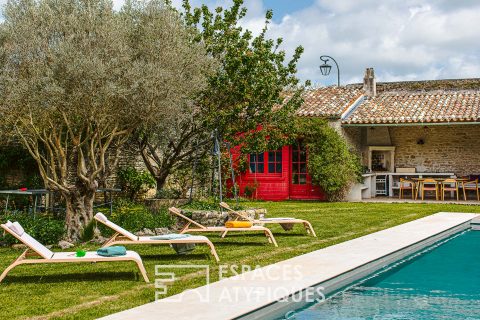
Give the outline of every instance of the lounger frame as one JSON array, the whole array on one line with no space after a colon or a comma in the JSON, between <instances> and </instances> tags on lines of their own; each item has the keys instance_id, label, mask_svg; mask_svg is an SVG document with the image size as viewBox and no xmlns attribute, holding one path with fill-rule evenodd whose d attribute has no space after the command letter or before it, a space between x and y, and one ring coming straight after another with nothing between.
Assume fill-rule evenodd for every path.
<instances>
[{"instance_id":1,"label":"lounger frame","mask_svg":"<svg viewBox=\"0 0 480 320\"><path fill-rule=\"evenodd\" d=\"M109 262L130 261L135 262L146 283L148 283L149 279L142 261L140 257L137 258L129 256L107 257L92 258L88 257L76 257L74 252L72 252L72 258L57 259L53 259L53 256L49 258L44 257L38 253L26 243L14 232L4 224L1 224L1 227L10 234L23 243L28 247L13 263L6 268L0 276L0 283L4 279L11 270L20 265L25 264L35 264L58 263L86 263ZM30 259L29 257L38 257L34 259Z\"/></svg>"},{"instance_id":2,"label":"lounger frame","mask_svg":"<svg viewBox=\"0 0 480 320\"><path fill-rule=\"evenodd\" d=\"M187 238L164 240L140 240L135 241L123 235L118 232L114 232L116 233L104 243L102 247L108 247L114 245L125 245L136 244L134 245L145 244L158 245L162 244L166 245L175 244L206 244L209 248L211 253L217 262L221 261L220 260L213 243L208 239L197 239L199 238L191 239Z\"/></svg>"},{"instance_id":3,"label":"lounger frame","mask_svg":"<svg viewBox=\"0 0 480 320\"><path fill-rule=\"evenodd\" d=\"M229 228L222 226L205 226L193 220L186 216L181 213L180 209L174 207L170 207L169 210L171 213L185 220L186 222L178 233L209 232L220 232L223 239L228 232L263 232L265 235L269 243L273 244L275 247L279 247L270 229L262 226L254 226L246 228ZM196 227L189 227L193 225Z\"/></svg>"},{"instance_id":4,"label":"lounger frame","mask_svg":"<svg viewBox=\"0 0 480 320\"><path fill-rule=\"evenodd\" d=\"M246 220L251 222L256 225L271 224L302 224L306 230L307 234L317 237L315 232L310 222L306 220L300 219L291 219L265 220L253 219L248 216L241 213L237 211L232 209L227 203L221 201L220 206L236 216L238 218Z\"/></svg>"}]
</instances>

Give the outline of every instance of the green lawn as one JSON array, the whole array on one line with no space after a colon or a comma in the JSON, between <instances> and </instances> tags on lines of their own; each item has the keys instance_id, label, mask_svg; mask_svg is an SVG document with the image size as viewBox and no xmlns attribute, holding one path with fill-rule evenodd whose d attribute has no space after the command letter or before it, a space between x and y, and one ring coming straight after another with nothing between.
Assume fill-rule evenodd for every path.
<instances>
[{"instance_id":1,"label":"green lawn","mask_svg":"<svg viewBox=\"0 0 480 320\"><path fill-rule=\"evenodd\" d=\"M0 319L27 318L38 316L39 319L92 319L153 301L155 296L154 283L146 284L141 280L133 263L100 263L98 264L21 266L11 272L0 286ZM275 248L267 243L266 238L262 234L240 235L231 234L225 239L220 239L217 233L209 236L216 246L222 264L266 265L367 234L441 211L458 212L480 212L480 206L436 204L334 203L302 202L254 202L244 204L249 207L264 207L268 209L268 216L291 216L310 220L315 228L318 238L307 237L302 227L297 226L292 232L284 232L279 226L271 226L280 247ZM210 258L207 247L197 246L193 254L186 256L177 256L168 246L132 246L128 248L138 251L142 257L151 281L155 279L153 267L157 264L209 264L213 270L211 276L214 281L218 276L218 265ZM203 277L196 271L183 271L179 279L169 289L169 294L177 293L203 284ZM7 267L22 251L9 248L0 248L0 269Z\"/></svg>"}]
</instances>

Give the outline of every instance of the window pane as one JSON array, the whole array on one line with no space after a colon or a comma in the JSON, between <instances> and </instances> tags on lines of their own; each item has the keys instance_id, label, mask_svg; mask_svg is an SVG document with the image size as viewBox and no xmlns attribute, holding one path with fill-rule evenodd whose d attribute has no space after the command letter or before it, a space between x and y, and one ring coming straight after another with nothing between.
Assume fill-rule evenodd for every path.
<instances>
[{"instance_id":1,"label":"window pane","mask_svg":"<svg viewBox=\"0 0 480 320\"><path fill-rule=\"evenodd\" d=\"M298 173L298 165L294 164L292 166L292 172L294 173Z\"/></svg>"},{"instance_id":2,"label":"window pane","mask_svg":"<svg viewBox=\"0 0 480 320\"><path fill-rule=\"evenodd\" d=\"M268 166L268 173L275 173L275 164L273 163L269 163Z\"/></svg>"},{"instance_id":3,"label":"window pane","mask_svg":"<svg viewBox=\"0 0 480 320\"><path fill-rule=\"evenodd\" d=\"M268 152L268 161L270 162L274 162L275 160L275 152Z\"/></svg>"},{"instance_id":4,"label":"window pane","mask_svg":"<svg viewBox=\"0 0 480 320\"><path fill-rule=\"evenodd\" d=\"M250 161L252 162L256 162L256 154L250 154Z\"/></svg>"},{"instance_id":5,"label":"window pane","mask_svg":"<svg viewBox=\"0 0 480 320\"><path fill-rule=\"evenodd\" d=\"M250 165L250 172L253 173L255 172L255 168L256 164L251 162Z\"/></svg>"},{"instance_id":6,"label":"window pane","mask_svg":"<svg viewBox=\"0 0 480 320\"><path fill-rule=\"evenodd\" d=\"M277 153L276 151L276 160L277 162L281 162L282 160L282 151L278 151Z\"/></svg>"},{"instance_id":7,"label":"window pane","mask_svg":"<svg viewBox=\"0 0 480 320\"><path fill-rule=\"evenodd\" d=\"M299 184L306 184L306 175L301 174L299 178Z\"/></svg>"},{"instance_id":8,"label":"window pane","mask_svg":"<svg viewBox=\"0 0 480 320\"><path fill-rule=\"evenodd\" d=\"M293 174L292 177L292 183L294 184L298 184L298 174Z\"/></svg>"},{"instance_id":9,"label":"window pane","mask_svg":"<svg viewBox=\"0 0 480 320\"><path fill-rule=\"evenodd\" d=\"M260 153L258 154L257 155L257 160L258 158L257 162L264 162L264 153Z\"/></svg>"},{"instance_id":10,"label":"window pane","mask_svg":"<svg viewBox=\"0 0 480 320\"><path fill-rule=\"evenodd\" d=\"M292 161L294 162L298 162L298 152L294 151L292 153Z\"/></svg>"},{"instance_id":11,"label":"window pane","mask_svg":"<svg viewBox=\"0 0 480 320\"><path fill-rule=\"evenodd\" d=\"M300 172L302 173L306 173L307 171L306 167L306 163L301 163L300 166Z\"/></svg>"},{"instance_id":12,"label":"window pane","mask_svg":"<svg viewBox=\"0 0 480 320\"><path fill-rule=\"evenodd\" d=\"M277 163L276 166L276 173L281 173L282 171L282 163Z\"/></svg>"},{"instance_id":13,"label":"window pane","mask_svg":"<svg viewBox=\"0 0 480 320\"><path fill-rule=\"evenodd\" d=\"M258 163L257 168L257 173L264 173L264 164L262 163Z\"/></svg>"},{"instance_id":14,"label":"window pane","mask_svg":"<svg viewBox=\"0 0 480 320\"><path fill-rule=\"evenodd\" d=\"M306 162L306 152L304 151L303 150L300 154L300 161L302 162Z\"/></svg>"}]
</instances>

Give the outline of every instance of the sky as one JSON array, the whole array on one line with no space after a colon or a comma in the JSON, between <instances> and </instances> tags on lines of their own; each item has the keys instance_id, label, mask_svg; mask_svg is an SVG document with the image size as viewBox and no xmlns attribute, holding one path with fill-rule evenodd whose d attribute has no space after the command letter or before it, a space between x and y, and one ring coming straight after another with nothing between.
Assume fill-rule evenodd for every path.
<instances>
[{"instance_id":1,"label":"sky","mask_svg":"<svg viewBox=\"0 0 480 320\"><path fill-rule=\"evenodd\" d=\"M373 67L378 81L394 81L425 80L480 77L480 0L283 0L246 0L245 4L248 9L247 17L242 22L243 26L257 33L262 29L266 10L272 8L274 15L273 22L270 26L268 36L273 38L282 37L284 41L283 48L290 55L296 46L302 45L305 49L298 67L298 76L303 80L310 79L314 84L321 85L337 84L335 66L328 77L322 76L319 69L321 55L329 55L336 59L340 68L341 84L361 82L366 68ZM212 7L219 6L227 6L232 2L225 0L194 0L193 4L204 3Z\"/></svg>"},{"instance_id":2,"label":"sky","mask_svg":"<svg viewBox=\"0 0 480 320\"><path fill-rule=\"evenodd\" d=\"M258 34L264 25L265 12L269 9L273 9L274 17L267 34L271 38L284 38L283 48L290 56L298 45L304 46L305 51L298 65L298 77L303 80L310 80L317 85L331 85L337 82L335 66L327 77L321 75L319 68L321 55L329 55L336 59L340 68L341 84L361 82L366 67L373 67L378 81L394 81L425 80L480 77L480 0L244 0L248 11L247 15L241 22L242 26ZM194 7L205 3L212 8L217 6L228 7L232 0L190 0ZM121 7L123 0L113 0L117 9ZM174 5L180 6L181 0L173 0ZM1 4L7 0L0 0Z\"/></svg>"}]
</instances>

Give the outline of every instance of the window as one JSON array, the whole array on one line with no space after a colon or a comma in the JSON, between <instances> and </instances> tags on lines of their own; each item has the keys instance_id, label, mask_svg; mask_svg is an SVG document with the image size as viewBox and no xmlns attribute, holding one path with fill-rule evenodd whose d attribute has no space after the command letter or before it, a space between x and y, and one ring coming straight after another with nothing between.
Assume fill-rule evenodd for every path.
<instances>
[{"instance_id":1,"label":"window","mask_svg":"<svg viewBox=\"0 0 480 320\"><path fill-rule=\"evenodd\" d=\"M302 185L307 183L307 166L306 162L307 156L306 148L301 141L297 141L292 147L292 184L298 184Z\"/></svg>"},{"instance_id":2,"label":"window","mask_svg":"<svg viewBox=\"0 0 480 320\"><path fill-rule=\"evenodd\" d=\"M264 173L264 153L253 153L251 154L250 155L250 173Z\"/></svg>"},{"instance_id":3,"label":"window","mask_svg":"<svg viewBox=\"0 0 480 320\"><path fill-rule=\"evenodd\" d=\"M277 151L272 151L268 152L268 173L281 173L282 171L282 151L280 150L275 150Z\"/></svg>"}]
</instances>

